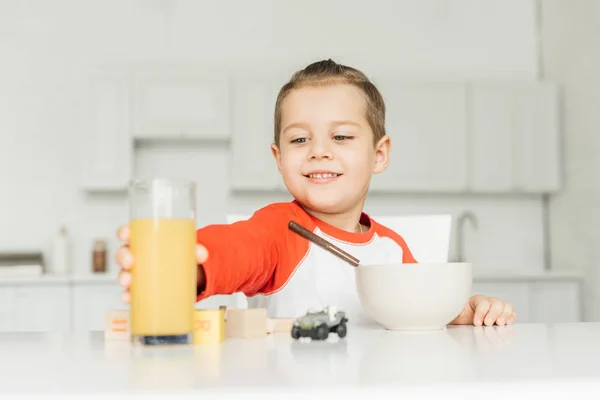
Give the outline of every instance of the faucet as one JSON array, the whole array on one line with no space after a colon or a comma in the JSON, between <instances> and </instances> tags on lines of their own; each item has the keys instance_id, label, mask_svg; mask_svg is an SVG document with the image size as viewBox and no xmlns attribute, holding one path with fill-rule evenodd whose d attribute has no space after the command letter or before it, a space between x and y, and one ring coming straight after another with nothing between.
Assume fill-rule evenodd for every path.
<instances>
[{"instance_id":1,"label":"faucet","mask_svg":"<svg viewBox=\"0 0 600 400\"><path fill-rule=\"evenodd\" d=\"M466 261L464 255L464 231L463 226L466 221L469 221L476 230L478 226L478 221L476 216L470 211L466 211L459 216L457 220L457 228L456 230L457 234L456 247L455 262L462 262Z\"/></svg>"}]
</instances>

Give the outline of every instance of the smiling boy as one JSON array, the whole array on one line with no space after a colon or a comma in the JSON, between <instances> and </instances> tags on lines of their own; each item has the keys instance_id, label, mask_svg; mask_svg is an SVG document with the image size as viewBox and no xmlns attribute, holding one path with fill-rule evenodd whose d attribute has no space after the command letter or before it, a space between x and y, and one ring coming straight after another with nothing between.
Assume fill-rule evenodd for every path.
<instances>
[{"instance_id":1,"label":"smiling boy","mask_svg":"<svg viewBox=\"0 0 600 400\"><path fill-rule=\"evenodd\" d=\"M293 75L290 81L282 87L275 105L274 141L272 152L287 189L294 198L291 202L271 204L259 210L247 220L228 225L212 225L197 229L198 301L213 295L239 292L261 299L272 317L297 317L311 308L319 309L332 304L353 314L362 313L355 287L353 269L342 261L289 230L288 223L293 220L358 258L364 264L402 262L417 263L402 237L373 220L363 211L372 175L383 172L389 163L391 140L385 130L385 105L381 94L362 72L327 59L310 65ZM497 325L512 324L517 317L512 305L486 296L473 296L453 324ZM122 300L128 303L133 259L127 247L123 246L117 253L117 260L122 268L119 280L125 291ZM129 238L129 230L126 226L119 229L119 238L126 243Z\"/></svg>"}]
</instances>

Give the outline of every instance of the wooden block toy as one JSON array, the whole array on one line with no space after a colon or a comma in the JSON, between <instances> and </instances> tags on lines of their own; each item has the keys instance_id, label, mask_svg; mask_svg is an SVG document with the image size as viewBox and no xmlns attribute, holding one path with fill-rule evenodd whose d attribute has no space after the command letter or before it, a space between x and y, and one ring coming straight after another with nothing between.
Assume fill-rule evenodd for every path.
<instances>
[{"instance_id":1,"label":"wooden block toy","mask_svg":"<svg viewBox=\"0 0 600 400\"><path fill-rule=\"evenodd\" d=\"M105 340L121 340L126 341L130 339L130 317L129 310L108 310L105 314L106 327L104 333Z\"/></svg>"},{"instance_id":2,"label":"wooden block toy","mask_svg":"<svg viewBox=\"0 0 600 400\"><path fill-rule=\"evenodd\" d=\"M267 311L263 308L252 308L248 309L227 309L226 326L226 337L233 338L253 338L266 336L267 332Z\"/></svg>"},{"instance_id":3,"label":"wooden block toy","mask_svg":"<svg viewBox=\"0 0 600 400\"><path fill-rule=\"evenodd\" d=\"M293 318L267 318L267 333L283 332L287 333L291 332L295 319Z\"/></svg>"},{"instance_id":4,"label":"wooden block toy","mask_svg":"<svg viewBox=\"0 0 600 400\"><path fill-rule=\"evenodd\" d=\"M211 344L220 343L225 340L225 310L221 308L217 310L194 310L194 320L193 343L196 344Z\"/></svg>"}]
</instances>

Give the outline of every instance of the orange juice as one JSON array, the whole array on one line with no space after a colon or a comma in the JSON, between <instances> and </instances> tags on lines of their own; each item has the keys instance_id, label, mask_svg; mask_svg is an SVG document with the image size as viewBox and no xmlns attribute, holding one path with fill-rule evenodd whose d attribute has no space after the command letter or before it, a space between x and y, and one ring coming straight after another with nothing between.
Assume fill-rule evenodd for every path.
<instances>
[{"instance_id":1,"label":"orange juice","mask_svg":"<svg viewBox=\"0 0 600 400\"><path fill-rule=\"evenodd\" d=\"M131 335L136 336L157 336L188 335L193 332L193 319L196 294L195 226L193 219L177 219L158 218L154 219L133 219L130 224L131 233L130 248L135 263L132 268L131 299Z\"/></svg>"}]
</instances>

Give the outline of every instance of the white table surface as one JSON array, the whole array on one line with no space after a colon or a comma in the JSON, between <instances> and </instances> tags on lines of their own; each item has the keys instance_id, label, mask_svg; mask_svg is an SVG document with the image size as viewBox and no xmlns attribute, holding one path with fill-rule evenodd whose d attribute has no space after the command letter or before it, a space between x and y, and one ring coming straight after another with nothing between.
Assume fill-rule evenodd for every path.
<instances>
[{"instance_id":1,"label":"white table surface","mask_svg":"<svg viewBox=\"0 0 600 400\"><path fill-rule=\"evenodd\" d=\"M168 398L196 398L204 392L221 392L227 398L293 398L306 397L306 391L317 391L311 398L345 397L363 392L378 394L375 398L409 396L404 398L461 398L532 398L532 392L547 398L600 398L600 323L540 324L517 324L506 327L451 327L439 332L395 332L383 330L377 326L361 327L350 324L345 340L334 336L325 342L296 341L284 332L257 339L228 339L221 345L180 346L165 348L139 348L122 341L105 341L102 331L83 334L37 333L0 333L0 397L10 398L15 393L47 395L65 393L77 394L77 399L89 394L112 395L148 392Z\"/></svg>"}]
</instances>

